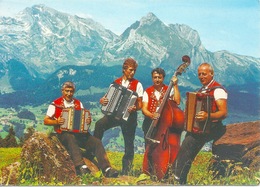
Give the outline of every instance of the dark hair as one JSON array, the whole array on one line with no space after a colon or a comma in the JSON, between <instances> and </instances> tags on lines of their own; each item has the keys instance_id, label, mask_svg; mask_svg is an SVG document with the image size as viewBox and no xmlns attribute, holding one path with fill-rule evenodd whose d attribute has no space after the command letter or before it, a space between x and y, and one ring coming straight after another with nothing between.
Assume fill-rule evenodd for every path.
<instances>
[{"instance_id":1,"label":"dark hair","mask_svg":"<svg viewBox=\"0 0 260 187\"><path fill-rule=\"evenodd\" d=\"M66 81L68 82L64 82L61 89L64 90L62 89L69 88L73 88L74 91L75 89L76 88L74 83L70 81Z\"/></svg>"},{"instance_id":2,"label":"dark hair","mask_svg":"<svg viewBox=\"0 0 260 187\"><path fill-rule=\"evenodd\" d=\"M132 58L129 58L125 59L125 60L123 64L123 69L127 69L130 65L130 67L134 67L134 69L137 69L138 65L136 61Z\"/></svg>"},{"instance_id":3,"label":"dark hair","mask_svg":"<svg viewBox=\"0 0 260 187\"><path fill-rule=\"evenodd\" d=\"M158 68L153 69L151 73L152 76L154 72L157 72L158 74L162 74L164 78L165 76L165 72L162 68L156 67Z\"/></svg>"}]
</instances>

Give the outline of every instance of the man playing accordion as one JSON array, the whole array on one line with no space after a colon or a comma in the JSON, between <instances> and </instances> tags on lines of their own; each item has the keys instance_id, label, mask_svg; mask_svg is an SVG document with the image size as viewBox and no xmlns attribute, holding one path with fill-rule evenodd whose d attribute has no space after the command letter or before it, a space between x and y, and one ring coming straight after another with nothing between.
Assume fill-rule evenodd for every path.
<instances>
[{"instance_id":1,"label":"man playing accordion","mask_svg":"<svg viewBox=\"0 0 260 187\"><path fill-rule=\"evenodd\" d=\"M198 92L200 94L207 94L214 99L213 100L210 111L203 110L196 112L194 118L197 123L203 123L207 122L210 127L209 131L205 133L201 130L196 129L195 131L188 131L183 141L180 149L176 159L172 167L173 175L173 179L178 181L181 184L187 184L187 176L191 167L191 165L196 156L199 152L206 142L215 141L221 137L225 132L225 127L222 123L222 120L225 119L228 113L227 104L227 93L224 87L214 80L214 71L211 65L207 63L202 63L198 68L198 77L200 81L203 86Z\"/></svg>"},{"instance_id":2,"label":"man playing accordion","mask_svg":"<svg viewBox=\"0 0 260 187\"><path fill-rule=\"evenodd\" d=\"M82 153L80 148L84 148L91 157L95 156L97 158L98 166L102 171L105 177L117 177L119 172L112 168L108 159L104 148L101 141L90 134L89 132L85 133L78 133L67 131L63 131L60 127L65 123L65 119L61 117L62 113L62 109L69 108L73 108L77 110L83 109L83 104L78 100L73 97L75 91L75 87L74 83L68 81L63 84L61 90L63 96L55 100L50 104L48 108L47 113L44 119L44 124L47 125L53 126L57 136L60 141L64 146L70 155L74 164L76 171L78 175L82 175L86 174L90 172L83 159ZM90 116L86 119L86 123L89 124L92 122Z\"/></svg>"},{"instance_id":3,"label":"man playing accordion","mask_svg":"<svg viewBox=\"0 0 260 187\"><path fill-rule=\"evenodd\" d=\"M122 69L123 75L119 78L114 81L116 83L120 85L137 93L137 99L134 105L128 107L128 111L130 115L127 121L117 120L114 116L108 115L104 115L104 117L97 121L95 125L94 136L102 140L104 132L109 129L117 126L121 127L125 145L125 153L122 160L122 174L127 175L131 169L134 156L134 145L135 133L137 125L137 110L140 110L142 107L143 85L136 79L134 77L138 64L133 58L128 58L124 61ZM109 100L106 95L100 99L100 103L104 106L108 105Z\"/></svg>"}]
</instances>

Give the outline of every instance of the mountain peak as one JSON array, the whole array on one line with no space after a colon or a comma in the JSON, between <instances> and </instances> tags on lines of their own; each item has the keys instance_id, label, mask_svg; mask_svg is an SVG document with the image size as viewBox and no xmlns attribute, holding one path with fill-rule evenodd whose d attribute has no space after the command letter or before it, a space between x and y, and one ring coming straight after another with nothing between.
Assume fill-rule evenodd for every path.
<instances>
[{"instance_id":1,"label":"mountain peak","mask_svg":"<svg viewBox=\"0 0 260 187\"><path fill-rule=\"evenodd\" d=\"M34 5L30 8L33 9L35 9L41 11L45 11L46 9L50 9L48 7L43 4L37 4L39 5Z\"/></svg>"},{"instance_id":2,"label":"mountain peak","mask_svg":"<svg viewBox=\"0 0 260 187\"><path fill-rule=\"evenodd\" d=\"M22 11L18 13L18 20L19 18L21 19L28 22L29 21L45 19L51 20L53 16L54 17L57 17L53 15L68 17L71 15L64 13L60 12L43 4L39 4L37 5L33 5L32 7L28 7L26 8Z\"/></svg>"},{"instance_id":3,"label":"mountain peak","mask_svg":"<svg viewBox=\"0 0 260 187\"><path fill-rule=\"evenodd\" d=\"M213 53L205 49L200 40L199 33L187 25L181 24L170 24L166 25L151 12L134 23L123 32L119 37L93 20L88 18L82 18L58 11L41 4L26 8L17 18L10 19L6 18L0 19L0 47L0 61L5 62L11 59L17 59L27 65L27 67L38 71L41 76L54 72L56 69L66 65L95 65L99 64L104 65L112 65L121 63L121 60L127 56L132 56L143 65L151 67L156 67L160 66L171 71L185 53L192 58L194 63L191 64L192 70L202 61L207 61L216 64L216 72L223 71L229 75L231 69L238 64L243 64L238 67L252 67L259 72L259 59L250 58L243 58L239 56L229 55L225 52L219 53ZM228 84L238 81L235 77L232 80L228 79ZM251 69L247 77L251 79ZM225 64L224 69L219 64ZM226 74L221 74L221 78L226 76Z\"/></svg>"},{"instance_id":4,"label":"mountain peak","mask_svg":"<svg viewBox=\"0 0 260 187\"><path fill-rule=\"evenodd\" d=\"M34 13L37 13L42 12L40 13L50 12L54 13L55 12L59 12L57 11L56 10L46 6L47 5L41 4L37 4L39 5L34 5L30 8L26 8L29 9Z\"/></svg>"},{"instance_id":5,"label":"mountain peak","mask_svg":"<svg viewBox=\"0 0 260 187\"><path fill-rule=\"evenodd\" d=\"M159 20L153 13L149 12L146 16L142 17L140 21L142 25L143 24L149 24L153 23L157 21L159 21Z\"/></svg>"},{"instance_id":6,"label":"mountain peak","mask_svg":"<svg viewBox=\"0 0 260 187\"><path fill-rule=\"evenodd\" d=\"M154 13L150 12L144 17L146 17L150 19L158 19L156 15Z\"/></svg>"}]
</instances>

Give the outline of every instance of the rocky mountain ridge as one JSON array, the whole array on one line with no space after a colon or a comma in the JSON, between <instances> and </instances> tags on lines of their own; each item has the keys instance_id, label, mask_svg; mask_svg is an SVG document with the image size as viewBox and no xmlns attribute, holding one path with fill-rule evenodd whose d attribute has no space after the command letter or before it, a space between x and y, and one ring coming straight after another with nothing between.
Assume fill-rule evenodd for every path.
<instances>
[{"instance_id":1,"label":"rocky mountain ridge","mask_svg":"<svg viewBox=\"0 0 260 187\"><path fill-rule=\"evenodd\" d=\"M184 81L183 86L196 86L199 82L194 82L196 75L196 69L199 63L206 61L212 63L215 69L215 73L223 84L228 85L250 82L259 82L260 59L252 57L229 53L228 51L209 52L203 45L200 40L199 33L195 30L184 24L172 24L166 25L158 18L153 13L149 13L131 25L119 36L106 29L100 24L89 18L82 18L57 11L44 5L36 5L20 12L15 18L5 17L0 17L0 63L1 61L0 71L2 75L7 75L7 65L8 61L14 59L24 64L31 76L45 79L61 67L68 65L85 66L85 65L108 66L121 65L125 58L130 56L135 58L140 65L146 66L152 68L160 66L166 69L167 73L171 75L180 63L180 60L183 55L189 55L192 61L187 76L187 81ZM239 76L242 72L243 77Z\"/></svg>"},{"instance_id":2,"label":"rocky mountain ridge","mask_svg":"<svg viewBox=\"0 0 260 187\"><path fill-rule=\"evenodd\" d=\"M198 89L200 85L197 75L197 66L202 62L206 61L211 63L215 70L215 78L227 88L229 92L231 113L251 114L255 117L259 114L260 64L259 58L230 53L224 50L215 52L208 51L203 45L197 31L184 24L165 24L151 12L131 25L119 36L106 29L100 24L89 18L82 18L57 11L44 5L35 5L20 12L15 18L5 17L0 17L0 101L2 107L25 105L36 105L48 102L60 94L60 86L63 81L71 80L76 83L79 95L83 100L87 98L96 102L101 95L105 92L109 84L117 77L121 75L121 65L124 59L130 56L136 59L139 65L136 76L142 83L145 88L151 84L150 73L152 68L159 66L165 69L167 75L165 79L166 85L176 69L181 63L181 57L188 54L192 60L188 69L179 79L183 101L182 105L185 101L185 92Z\"/></svg>"}]
</instances>

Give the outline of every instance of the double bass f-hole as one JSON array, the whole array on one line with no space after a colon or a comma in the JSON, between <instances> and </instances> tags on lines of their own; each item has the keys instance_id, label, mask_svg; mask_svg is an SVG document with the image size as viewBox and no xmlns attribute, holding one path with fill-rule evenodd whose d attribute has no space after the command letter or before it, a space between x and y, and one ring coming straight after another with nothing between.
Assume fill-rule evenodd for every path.
<instances>
[{"instance_id":1,"label":"double bass f-hole","mask_svg":"<svg viewBox=\"0 0 260 187\"><path fill-rule=\"evenodd\" d=\"M167 129L165 134L160 135L163 136L162 148L163 150L167 149L168 143L168 139L167 139L169 131L168 129Z\"/></svg>"}]
</instances>

